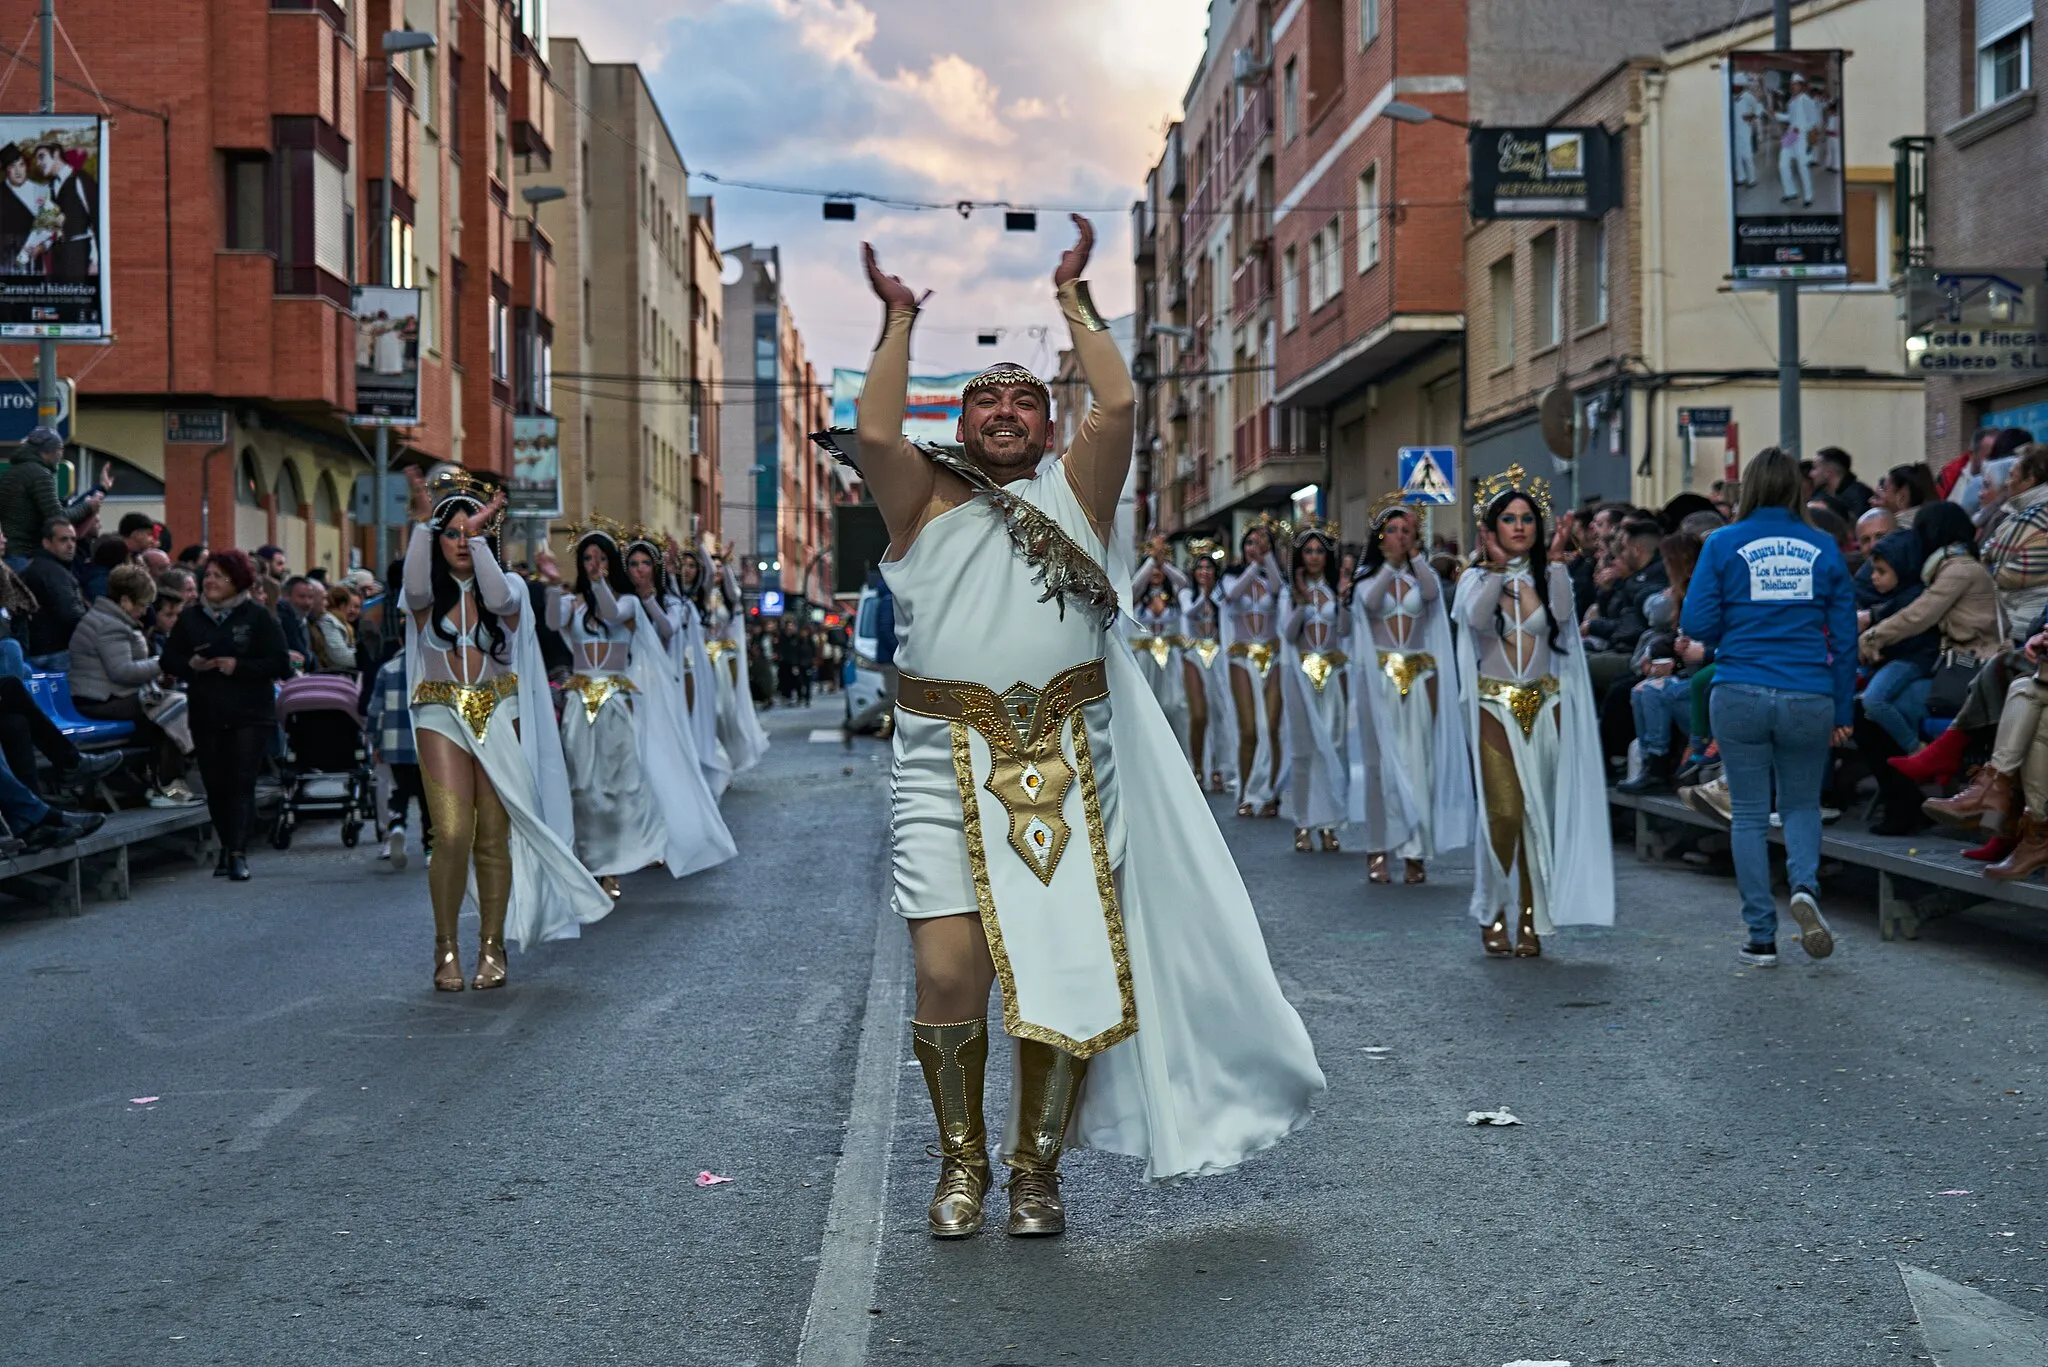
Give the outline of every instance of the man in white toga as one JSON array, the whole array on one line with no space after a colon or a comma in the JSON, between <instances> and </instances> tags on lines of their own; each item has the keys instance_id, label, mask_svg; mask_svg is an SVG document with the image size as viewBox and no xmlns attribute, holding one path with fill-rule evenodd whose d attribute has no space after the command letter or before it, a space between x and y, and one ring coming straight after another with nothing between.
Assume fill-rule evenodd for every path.
<instances>
[{"instance_id":1,"label":"man in white toga","mask_svg":"<svg viewBox=\"0 0 2048 1367\"><path fill-rule=\"evenodd\" d=\"M891 850L895 910L909 922L918 986L912 1039L940 1128L941 1172L928 1220L933 1236L958 1239L979 1231L991 1172L982 1107L990 987L1001 980L1005 1028L1017 1044L1006 1136L1011 1235L1055 1235L1066 1228L1057 1164L1067 1142L1143 1157L1153 1179L1226 1171L1302 1124L1324 1084L1304 1029L1278 989L1248 897L1164 715L1116 631L1117 588L1133 578L1110 529L1132 456L1133 398L1129 374L1082 281L1093 230L1076 216L1080 237L1053 277L1093 404L1066 454L1042 466L1054 433L1048 387L1021 366L997 365L965 386L958 451L910 442L902 435L917 296L864 251L867 275L887 314L860 401L857 463L892 536L882 571L894 596L899 688L893 746Z\"/></svg>"},{"instance_id":2,"label":"man in white toga","mask_svg":"<svg viewBox=\"0 0 2048 1367\"><path fill-rule=\"evenodd\" d=\"M1795 73L1791 78L1791 95L1784 112L1776 117L1784 126L1781 136L1779 164L1783 201L1789 202L1799 197L1807 207L1814 201L1811 167L1824 122L1824 112L1819 101L1810 94L1806 78Z\"/></svg>"}]
</instances>

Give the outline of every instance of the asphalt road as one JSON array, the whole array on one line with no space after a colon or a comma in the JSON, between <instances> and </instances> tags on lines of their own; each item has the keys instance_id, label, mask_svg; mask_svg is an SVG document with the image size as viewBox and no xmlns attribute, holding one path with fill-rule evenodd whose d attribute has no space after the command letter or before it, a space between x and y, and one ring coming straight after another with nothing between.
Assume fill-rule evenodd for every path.
<instances>
[{"instance_id":1,"label":"asphalt road","mask_svg":"<svg viewBox=\"0 0 2048 1367\"><path fill-rule=\"evenodd\" d=\"M743 860L681 884L648 872L584 939L515 956L508 991L435 996L424 873L395 873L316 823L289 853L260 852L245 886L178 869L138 880L134 899L67 920L0 919L0 1363L382 1363L386 1362L782 1364L804 1363L1479 1364L1902 1364L1928 1360L1897 1265L1904 1261L2032 1314L2048 1313L2048 1076L2048 953L2040 941L1953 919L1911 944L1880 944L1872 905L1831 902L1841 948L1827 964L1744 969L1731 880L1617 855L1623 904L1618 930L1554 936L1540 962L1483 960L1455 867L1422 888L1365 889L1362 855L1295 855L1280 823L1224 820L1264 918L1275 964L1318 1044L1332 1092L1306 1131L1232 1177L1145 1188L1133 1162L1084 1153L1069 1158L1067 1238L934 1244L923 1233L932 1122L899 1015L868 1017L901 990L907 956L886 908L885 747L811 743L833 710L772 716L776 748L726 799ZM1513 1129L1468 1128L1465 1112L1501 1105L1524 1121Z\"/></svg>"}]
</instances>

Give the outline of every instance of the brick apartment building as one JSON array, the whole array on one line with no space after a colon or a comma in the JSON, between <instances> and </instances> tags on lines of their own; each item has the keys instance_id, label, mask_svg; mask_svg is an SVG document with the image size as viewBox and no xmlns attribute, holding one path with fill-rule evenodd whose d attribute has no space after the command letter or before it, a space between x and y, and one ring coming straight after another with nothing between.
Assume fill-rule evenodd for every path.
<instances>
[{"instance_id":1,"label":"brick apartment building","mask_svg":"<svg viewBox=\"0 0 2048 1367\"><path fill-rule=\"evenodd\" d=\"M557 38L550 44L560 145L547 169L520 175L519 184L560 188L564 196L533 208L542 243L552 243L561 283L552 342L553 392L546 405L559 419L564 522L577 522L593 511L688 539L720 531L719 412L723 296L711 200L688 195L686 165L638 66L591 62L575 38ZM522 389L520 410L534 405Z\"/></svg>"},{"instance_id":2,"label":"brick apartment building","mask_svg":"<svg viewBox=\"0 0 2048 1367\"><path fill-rule=\"evenodd\" d=\"M725 251L723 436L725 538L748 591L778 587L790 597L821 604L831 598L832 507L855 498L849 472L813 447L808 435L830 425L831 399L810 361L784 289L780 248L747 244Z\"/></svg>"},{"instance_id":3,"label":"brick apartment building","mask_svg":"<svg viewBox=\"0 0 2048 1367\"><path fill-rule=\"evenodd\" d=\"M541 0L366 0L166 0L143 7L106 0L65 0L57 75L118 100L111 141L109 250L116 342L104 348L64 347L59 371L79 381L74 436L82 456L116 462L115 511L144 510L165 518L180 544L199 541L203 519L215 544L283 544L294 563L341 567L365 542L348 521L349 486L368 466L346 418L354 409L352 285L373 281L386 91L379 36L390 27L431 32L435 49L400 59L388 93L394 108L392 281L421 288L422 422L393 441L405 460L451 459L503 471L509 462L514 360L514 280L527 279L535 328L548 328L549 263L512 232L513 157L544 166L551 154ZM166 409L225 409L229 441L220 449L164 442ZM31 34L35 0L0 0L0 21ZM90 90L59 84L58 109L81 113L101 108ZM16 373L33 373L33 347L0 348ZM34 89L31 45L19 90Z\"/></svg>"},{"instance_id":4,"label":"brick apartment building","mask_svg":"<svg viewBox=\"0 0 2048 1367\"><path fill-rule=\"evenodd\" d=\"M2048 256L2048 112L2037 109L2040 0L1928 0L1925 11L1926 135L1901 146L1901 244L1907 265L1948 270L2022 267L2039 272ZM1930 376L1926 385L1926 456L1938 467L1961 450L1979 425L2026 428L2048 441L2048 372L1989 381ZM2037 311L2033 330L2048 328Z\"/></svg>"}]
</instances>

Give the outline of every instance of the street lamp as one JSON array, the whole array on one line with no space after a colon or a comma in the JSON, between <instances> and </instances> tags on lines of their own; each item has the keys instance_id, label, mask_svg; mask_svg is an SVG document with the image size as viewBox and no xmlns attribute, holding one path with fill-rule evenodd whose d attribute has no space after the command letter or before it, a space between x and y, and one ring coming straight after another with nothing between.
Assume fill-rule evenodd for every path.
<instances>
[{"instance_id":1,"label":"street lamp","mask_svg":"<svg viewBox=\"0 0 2048 1367\"><path fill-rule=\"evenodd\" d=\"M433 34L406 29L384 32L380 41L386 64L384 79L384 139L380 213L377 226L376 282L388 286L392 284L390 233L393 164L392 101L393 58L400 54L433 49L438 45ZM387 565L386 499L389 458L389 425L379 421L373 477L374 524L374 569L381 574Z\"/></svg>"},{"instance_id":2,"label":"street lamp","mask_svg":"<svg viewBox=\"0 0 2048 1367\"><path fill-rule=\"evenodd\" d=\"M1398 122L1418 125L1434 121L1446 123L1469 130L1473 125L1467 121L1437 113L1420 106L1398 101L1391 101L1381 109L1382 116Z\"/></svg>"}]
</instances>

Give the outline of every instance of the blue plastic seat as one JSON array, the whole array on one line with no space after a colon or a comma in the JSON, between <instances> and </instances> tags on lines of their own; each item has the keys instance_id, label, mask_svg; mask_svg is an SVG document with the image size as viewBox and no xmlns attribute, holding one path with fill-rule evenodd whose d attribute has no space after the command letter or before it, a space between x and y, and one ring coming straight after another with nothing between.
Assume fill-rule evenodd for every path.
<instances>
[{"instance_id":1,"label":"blue plastic seat","mask_svg":"<svg viewBox=\"0 0 2048 1367\"><path fill-rule=\"evenodd\" d=\"M1952 718L1941 718L1929 717L1922 720L1920 728L1921 735L1924 741L1932 741L1945 733L1952 723Z\"/></svg>"},{"instance_id":2,"label":"blue plastic seat","mask_svg":"<svg viewBox=\"0 0 2048 1367\"><path fill-rule=\"evenodd\" d=\"M87 719L77 711L71 695L68 674L50 672L30 673L27 686L38 705L67 738L78 744L103 744L116 743L132 736L135 730L134 723L122 721L98 721Z\"/></svg>"}]
</instances>

